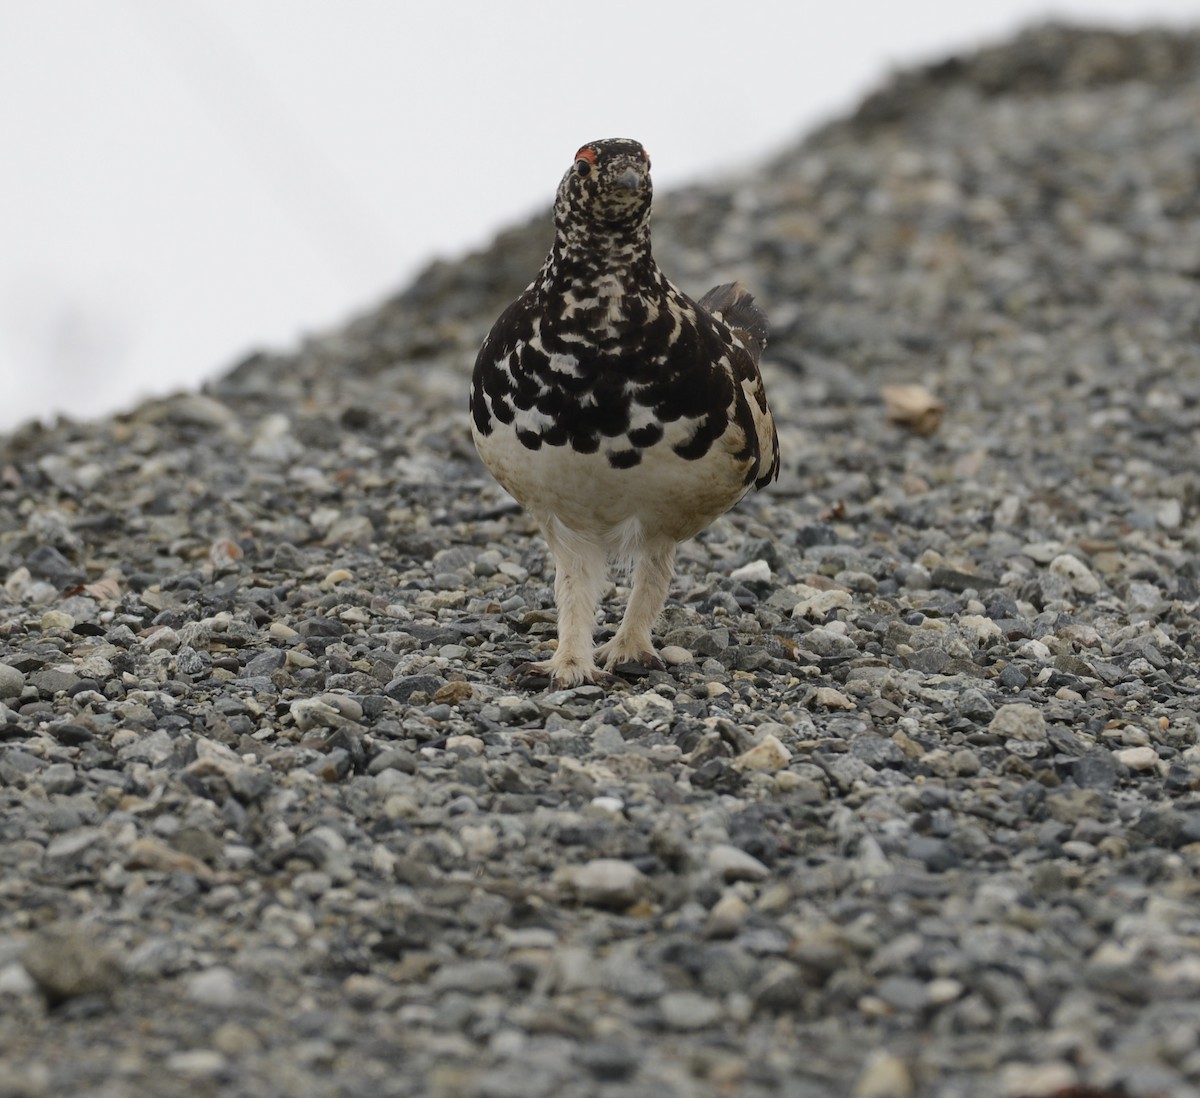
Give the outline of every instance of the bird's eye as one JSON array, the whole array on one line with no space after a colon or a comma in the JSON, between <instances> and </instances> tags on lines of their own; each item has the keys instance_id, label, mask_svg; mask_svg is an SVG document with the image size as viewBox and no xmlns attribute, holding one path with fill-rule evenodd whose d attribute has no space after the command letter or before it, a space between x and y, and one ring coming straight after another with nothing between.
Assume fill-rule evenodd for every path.
<instances>
[{"instance_id":1,"label":"bird's eye","mask_svg":"<svg viewBox=\"0 0 1200 1098\"><path fill-rule=\"evenodd\" d=\"M590 146L584 146L577 151L575 158L575 168L579 177L587 177L597 161L597 154L594 148Z\"/></svg>"}]
</instances>

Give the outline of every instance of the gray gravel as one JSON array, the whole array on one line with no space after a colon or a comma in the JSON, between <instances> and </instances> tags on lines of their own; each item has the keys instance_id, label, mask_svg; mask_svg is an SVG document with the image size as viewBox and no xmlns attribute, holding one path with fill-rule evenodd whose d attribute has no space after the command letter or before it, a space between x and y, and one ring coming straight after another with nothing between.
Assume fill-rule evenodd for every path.
<instances>
[{"instance_id":1,"label":"gray gravel","mask_svg":"<svg viewBox=\"0 0 1200 1098\"><path fill-rule=\"evenodd\" d=\"M1200 416L1200 37L1039 29L996 49L899 76L858 111L751 173L662 197L655 220L659 261L692 292L740 276L774 319L766 371L786 459L782 478L687 546L660 633L671 666L615 691L520 692L508 675L554 636L546 549L477 464L465 424L465 391L474 349L499 308L537 268L550 235L542 217L460 264L437 264L396 300L289 355L258 354L212 386L93 423L26 427L0 444L0 1094L644 1098L732 1095L861 1098L1200 1094L1200 807L1197 434ZM920 383L945 404L941 428L925 438L885 421L881 386Z\"/></svg>"}]
</instances>

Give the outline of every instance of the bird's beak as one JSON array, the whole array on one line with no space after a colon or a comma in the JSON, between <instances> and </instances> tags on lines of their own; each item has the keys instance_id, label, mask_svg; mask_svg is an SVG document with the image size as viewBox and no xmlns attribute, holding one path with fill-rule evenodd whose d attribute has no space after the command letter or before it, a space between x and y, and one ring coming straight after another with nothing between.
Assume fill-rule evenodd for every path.
<instances>
[{"instance_id":1,"label":"bird's beak","mask_svg":"<svg viewBox=\"0 0 1200 1098\"><path fill-rule=\"evenodd\" d=\"M635 192L640 190L642 179L641 175L635 167L629 167L616 177L615 184L620 187Z\"/></svg>"}]
</instances>

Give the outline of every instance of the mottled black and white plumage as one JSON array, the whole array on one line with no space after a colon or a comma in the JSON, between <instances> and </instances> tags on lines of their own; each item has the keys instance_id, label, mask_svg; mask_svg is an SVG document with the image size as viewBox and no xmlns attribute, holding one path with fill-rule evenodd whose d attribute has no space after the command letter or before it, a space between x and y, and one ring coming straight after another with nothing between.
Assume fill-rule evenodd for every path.
<instances>
[{"instance_id":1,"label":"mottled black and white plumage","mask_svg":"<svg viewBox=\"0 0 1200 1098\"><path fill-rule=\"evenodd\" d=\"M554 246L534 282L499 316L475 362L471 400L472 431L481 459L494 476L540 523L556 563L555 592L559 613L557 650L549 660L521 670L549 676L556 687L611 680L607 670L629 662L661 667L650 631L665 602L678 543L695 535L752 489L763 487L779 474L778 444L757 363L766 341L766 319L746 290L736 283L716 287L695 303L667 280L652 256L649 225L652 192L649 155L632 139L592 141L580 149L557 190ZM593 652L595 609L613 556L632 565L632 589L628 609L613 639Z\"/></svg>"}]
</instances>

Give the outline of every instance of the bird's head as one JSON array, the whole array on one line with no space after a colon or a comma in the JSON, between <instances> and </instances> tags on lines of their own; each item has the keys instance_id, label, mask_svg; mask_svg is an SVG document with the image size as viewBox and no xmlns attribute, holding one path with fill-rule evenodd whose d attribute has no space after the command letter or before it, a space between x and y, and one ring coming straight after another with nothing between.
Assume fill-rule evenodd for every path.
<instances>
[{"instance_id":1,"label":"bird's head","mask_svg":"<svg viewBox=\"0 0 1200 1098\"><path fill-rule=\"evenodd\" d=\"M555 207L555 218L560 223L585 223L603 231L639 227L648 219L652 196L649 155L639 142L628 139L606 139L587 143L577 151L573 164L564 176L559 187Z\"/></svg>"}]
</instances>

